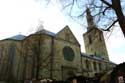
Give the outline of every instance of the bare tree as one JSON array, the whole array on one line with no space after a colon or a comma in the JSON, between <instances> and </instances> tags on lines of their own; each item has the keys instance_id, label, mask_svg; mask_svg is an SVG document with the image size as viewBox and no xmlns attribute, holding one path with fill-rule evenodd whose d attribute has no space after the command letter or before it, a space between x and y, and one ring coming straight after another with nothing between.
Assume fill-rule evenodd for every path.
<instances>
[{"instance_id":1,"label":"bare tree","mask_svg":"<svg viewBox=\"0 0 125 83\"><path fill-rule=\"evenodd\" d=\"M90 0L90 2L88 2L88 4L89 6L92 11L93 13L94 11L93 15L96 19L96 21L100 24L104 24L104 22L106 26L105 27L107 28L103 29L105 28L101 29L105 31L110 31L111 28L118 22L121 29L125 37L125 18L123 13L124 9L123 8L123 4L125 4L122 0Z\"/></svg>"},{"instance_id":2,"label":"bare tree","mask_svg":"<svg viewBox=\"0 0 125 83\"><path fill-rule=\"evenodd\" d=\"M125 18L123 13L124 9L123 7L125 3L123 0L56 0L57 3L61 4L62 8L65 12L66 13L71 17L77 21L81 19L82 19L82 21L78 21L81 22L84 24L83 22L83 18L85 17L86 6L87 7L91 10L92 15L95 19L96 24L97 22L98 28L101 28L101 30L106 31L110 31L113 26L117 23L118 23L125 37ZM53 0L46 0L47 4L53 2ZM40 1L42 0L38 0Z\"/></svg>"}]
</instances>

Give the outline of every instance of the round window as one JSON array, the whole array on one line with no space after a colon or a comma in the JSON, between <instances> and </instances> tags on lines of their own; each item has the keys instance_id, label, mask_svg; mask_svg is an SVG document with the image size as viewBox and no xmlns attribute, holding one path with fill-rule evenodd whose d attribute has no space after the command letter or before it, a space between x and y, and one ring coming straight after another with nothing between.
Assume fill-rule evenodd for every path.
<instances>
[{"instance_id":1,"label":"round window","mask_svg":"<svg viewBox=\"0 0 125 83\"><path fill-rule=\"evenodd\" d=\"M67 46L63 48L63 51L64 59L69 61L73 61L74 59L74 55L75 57L73 49L71 47Z\"/></svg>"}]
</instances>

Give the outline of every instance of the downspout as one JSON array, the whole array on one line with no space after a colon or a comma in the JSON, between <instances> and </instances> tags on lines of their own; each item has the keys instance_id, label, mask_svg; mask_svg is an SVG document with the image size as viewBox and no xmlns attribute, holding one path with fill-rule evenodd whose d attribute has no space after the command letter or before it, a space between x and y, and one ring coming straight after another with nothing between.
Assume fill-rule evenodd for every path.
<instances>
[{"instance_id":1,"label":"downspout","mask_svg":"<svg viewBox=\"0 0 125 83\"><path fill-rule=\"evenodd\" d=\"M50 79L53 79L53 61L54 57L53 59L54 55L54 36L51 36L52 41L51 42L51 52L50 57L51 55L51 60L50 63L51 61L50 66Z\"/></svg>"}]
</instances>

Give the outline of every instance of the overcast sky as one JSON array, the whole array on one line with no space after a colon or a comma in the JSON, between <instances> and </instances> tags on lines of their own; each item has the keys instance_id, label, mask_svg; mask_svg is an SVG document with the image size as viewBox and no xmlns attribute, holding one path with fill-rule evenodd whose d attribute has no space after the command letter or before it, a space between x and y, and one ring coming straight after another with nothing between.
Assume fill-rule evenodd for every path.
<instances>
[{"instance_id":1,"label":"overcast sky","mask_svg":"<svg viewBox=\"0 0 125 83\"><path fill-rule=\"evenodd\" d=\"M81 45L81 51L84 52L85 52L83 38L82 36L85 31L86 31L85 26L80 26L77 22L73 20L69 17L61 13L57 6L53 3L46 7L44 3L40 3L34 0L0 0L0 39L4 39L18 34L28 35L36 31L38 26L38 25L43 24L45 29L55 33L59 32L65 25L69 25L69 26L73 33L80 43ZM105 38L110 60L116 63L121 63L125 61L125 39L123 36L119 27L116 27L113 31L111 36L109 38L109 32L107 36L105 31ZM44 5L41 5L42 4Z\"/></svg>"}]
</instances>

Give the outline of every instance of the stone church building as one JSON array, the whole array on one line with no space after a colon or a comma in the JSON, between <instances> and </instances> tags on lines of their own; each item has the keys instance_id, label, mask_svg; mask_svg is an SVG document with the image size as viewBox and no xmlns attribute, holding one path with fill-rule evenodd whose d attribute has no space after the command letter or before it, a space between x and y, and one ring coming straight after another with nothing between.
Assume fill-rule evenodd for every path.
<instances>
[{"instance_id":1,"label":"stone church building","mask_svg":"<svg viewBox=\"0 0 125 83\"><path fill-rule=\"evenodd\" d=\"M56 34L51 32L44 29L41 30L29 35L30 36L17 35L0 41L0 80L23 80L40 79L49 78L47 79L65 80L71 77L76 76L94 77L95 73L99 73L107 71L115 66L115 64L110 61L108 55L102 31L98 29L97 28L93 21L93 19L88 9L87 12L87 19L88 23L87 32L83 34L84 41L85 45L86 53L81 53L81 50L79 42L77 40L68 26L65 26L62 30L57 33Z\"/></svg>"}]
</instances>

